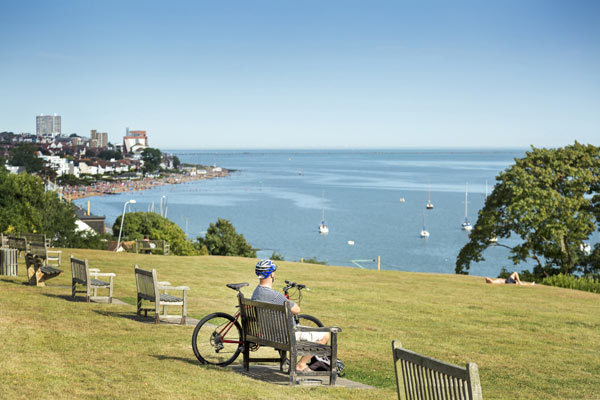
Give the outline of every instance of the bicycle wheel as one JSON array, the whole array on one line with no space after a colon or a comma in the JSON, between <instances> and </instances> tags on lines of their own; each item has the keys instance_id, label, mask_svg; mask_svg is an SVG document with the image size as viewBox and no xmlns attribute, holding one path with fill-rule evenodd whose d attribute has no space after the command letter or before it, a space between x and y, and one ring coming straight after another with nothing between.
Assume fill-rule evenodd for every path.
<instances>
[{"instance_id":1,"label":"bicycle wheel","mask_svg":"<svg viewBox=\"0 0 600 400\"><path fill-rule=\"evenodd\" d=\"M305 314L300 314L299 313L298 318L299 325L311 327L322 327L324 326L322 322L317 318L311 315Z\"/></svg>"},{"instance_id":2,"label":"bicycle wheel","mask_svg":"<svg viewBox=\"0 0 600 400\"><path fill-rule=\"evenodd\" d=\"M232 363L239 355L242 349L242 330L237 320L229 314L219 312L207 315L198 323L194 330L192 338L192 346L195 355L201 363L222 366L226 366Z\"/></svg>"}]
</instances>

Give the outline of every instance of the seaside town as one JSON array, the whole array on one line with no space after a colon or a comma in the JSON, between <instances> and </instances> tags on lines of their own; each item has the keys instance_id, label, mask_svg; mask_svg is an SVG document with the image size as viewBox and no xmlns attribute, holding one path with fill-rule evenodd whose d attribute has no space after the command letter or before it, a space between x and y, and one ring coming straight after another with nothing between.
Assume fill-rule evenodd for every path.
<instances>
[{"instance_id":1,"label":"seaside town","mask_svg":"<svg viewBox=\"0 0 600 400\"><path fill-rule=\"evenodd\" d=\"M217 166L181 165L177 156L166 154L150 147L147 131L126 128L123 136L113 143L108 140L108 133L91 128L89 138L76 133L66 134L62 132L62 117L58 115L42 115L36 116L36 134L26 133L0 132L0 158L4 158L6 169L12 173L34 172L43 177L49 190L54 190L68 201L87 197L131 191L145 190L159 185L184 183L188 181L226 176L230 171ZM34 166L29 166L26 157L18 149L34 149L33 153L38 159L33 162ZM156 163L150 169L149 164Z\"/></svg>"}]
</instances>

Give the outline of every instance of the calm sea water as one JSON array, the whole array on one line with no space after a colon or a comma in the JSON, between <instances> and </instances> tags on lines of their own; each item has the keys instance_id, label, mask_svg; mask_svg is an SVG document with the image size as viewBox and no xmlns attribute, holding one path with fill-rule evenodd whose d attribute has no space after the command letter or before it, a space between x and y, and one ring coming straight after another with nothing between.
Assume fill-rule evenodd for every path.
<instances>
[{"instance_id":1,"label":"calm sea water","mask_svg":"<svg viewBox=\"0 0 600 400\"><path fill-rule=\"evenodd\" d=\"M153 202L158 213L162 195L168 198L168 218L186 230L188 237L193 238L203 234L210 223L222 218L229 219L254 247L260 249L258 257L268 257L275 251L282 253L286 260L315 257L332 265L357 266L376 269L375 257L381 256L382 268L423 272L454 273L456 256L468 238L468 233L460 229L465 209L465 186L468 182L468 217L473 224L479 210L483 205L487 180L491 192L497 174L511 164L515 157L522 157L525 152L516 150L446 151L425 150L393 151L225 151L170 151L184 162L216 165L238 170L229 177L154 188L148 191L91 198L92 213L105 215L109 227L122 211L123 203L133 197L137 202L131 209L135 211L148 211ZM496 276L503 266L511 268L505 248L491 247L485 253L486 261L472 266L470 274ZM318 230L323 206L329 235L319 235ZM430 237L424 240L419 236L423 223L423 213ZM423 211L427 200L429 186L434 209ZM87 205L87 199L76 201L81 205Z\"/></svg>"}]
</instances>

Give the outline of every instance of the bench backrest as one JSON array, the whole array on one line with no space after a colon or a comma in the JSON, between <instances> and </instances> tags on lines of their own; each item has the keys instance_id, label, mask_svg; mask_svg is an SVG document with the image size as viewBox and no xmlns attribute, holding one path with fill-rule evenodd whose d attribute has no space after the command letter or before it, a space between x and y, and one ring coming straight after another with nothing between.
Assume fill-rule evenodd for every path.
<instances>
[{"instance_id":1,"label":"bench backrest","mask_svg":"<svg viewBox=\"0 0 600 400\"><path fill-rule=\"evenodd\" d=\"M20 233L18 237L23 238L27 240L27 242L41 242L46 243L46 236L45 234L27 233Z\"/></svg>"},{"instance_id":2,"label":"bench backrest","mask_svg":"<svg viewBox=\"0 0 600 400\"><path fill-rule=\"evenodd\" d=\"M89 277L89 271L87 259L85 260L78 259L71 256L71 263L72 277L73 281L79 283L83 285L87 285Z\"/></svg>"},{"instance_id":3,"label":"bench backrest","mask_svg":"<svg viewBox=\"0 0 600 400\"><path fill-rule=\"evenodd\" d=\"M465 368L450 364L404 349L399 341L393 341L393 355L397 384L398 397L400 400L407 399L417 399L482 400L482 394L477 364L469 362Z\"/></svg>"},{"instance_id":4,"label":"bench backrest","mask_svg":"<svg viewBox=\"0 0 600 400\"><path fill-rule=\"evenodd\" d=\"M9 248L12 248L17 249L20 251L26 251L27 249L27 241L25 238L21 238L14 236L8 236L7 240Z\"/></svg>"},{"instance_id":5,"label":"bench backrest","mask_svg":"<svg viewBox=\"0 0 600 400\"><path fill-rule=\"evenodd\" d=\"M158 287L156 274L156 270L149 271L141 269L135 264L135 273L137 290L138 296L146 300L154 302L160 298Z\"/></svg>"},{"instance_id":6,"label":"bench backrest","mask_svg":"<svg viewBox=\"0 0 600 400\"><path fill-rule=\"evenodd\" d=\"M279 305L246 299L241 292L238 295L244 336L244 340L262 345L269 346L281 350L288 350L295 346L294 323L289 302Z\"/></svg>"},{"instance_id":7,"label":"bench backrest","mask_svg":"<svg viewBox=\"0 0 600 400\"><path fill-rule=\"evenodd\" d=\"M29 252L35 256L45 259L47 258L47 248L45 242L31 242L29 245Z\"/></svg>"}]
</instances>

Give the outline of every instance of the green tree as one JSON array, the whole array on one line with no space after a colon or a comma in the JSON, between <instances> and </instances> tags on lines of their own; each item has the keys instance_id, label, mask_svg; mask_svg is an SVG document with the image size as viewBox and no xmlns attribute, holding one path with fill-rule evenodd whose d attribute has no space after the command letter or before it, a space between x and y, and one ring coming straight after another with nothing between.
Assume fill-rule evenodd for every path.
<instances>
[{"instance_id":1,"label":"green tree","mask_svg":"<svg viewBox=\"0 0 600 400\"><path fill-rule=\"evenodd\" d=\"M215 224L211 223L204 238L200 237L197 238L200 247L205 246L211 255L233 256L252 257L256 257L256 250L248 243L242 234L238 234L232 224L228 220L219 218Z\"/></svg>"},{"instance_id":2,"label":"green tree","mask_svg":"<svg viewBox=\"0 0 600 400\"><path fill-rule=\"evenodd\" d=\"M156 240L166 240L170 245L172 254L185 256L190 255L197 255L200 253L192 241L187 241L184 231L173 222L153 212L134 212L125 214L125 219L123 225L122 237L130 240L143 239L146 235L149 239ZM122 216L118 216L113 225L113 235L118 238Z\"/></svg>"},{"instance_id":3,"label":"green tree","mask_svg":"<svg viewBox=\"0 0 600 400\"><path fill-rule=\"evenodd\" d=\"M36 155L36 150L34 146L30 144L20 144L12 149L11 148L10 154L9 163L14 166L23 166L28 173L34 173L38 172L42 169L43 165L43 160Z\"/></svg>"},{"instance_id":4,"label":"green tree","mask_svg":"<svg viewBox=\"0 0 600 400\"><path fill-rule=\"evenodd\" d=\"M121 151L116 150L112 150L104 149L100 151L99 151L97 155L100 158L107 161L112 159L119 160L123 159L123 155Z\"/></svg>"},{"instance_id":5,"label":"green tree","mask_svg":"<svg viewBox=\"0 0 600 400\"><path fill-rule=\"evenodd\" d=\"M492 193L487 199L470 236L469 242L461 249L456 262L456 273L466 274L471 263L484 260L483 251L492 244L492 238L498 238L498 245L510 248L510 258L515 265L531 258L536 263L532 273L539 278L559 273L570 274L583 271L587 259L581 248L582 243L587 240L598 222L594 215L591 196L598 193L600 174L600 148L576 142L572 145L556 149L539 149L535 147L496 178L497 183ZM515 246L507 246L502 240L516 235L521 241Z\"/></svg>"},{"instance_id":6,"label":"green tree","mask_svg":"<svg viewBox=\"0 0 600 400\"><path fill-rule=\"evenodd\" d=\"M141 155L144 162L143 169L144 173L151 173L158 170L160 166L162 159L162 154L159 149L149 147L143 150Z\"/></svg>"},{"instance_id":7,"label":"green tree","mask_svg":"<svg viewBox=\"0 0 600 400\"><path fill-rule=\"evenodd\" d=\"M181 164L180 160L178 156L173 156L173 167L176 169L178 169Z\"/></svg>"},{"instance_id":8,"label":"green tree","mask_svg":"<svg viewBox=\"0 0 600 400\"><path fill-rule=\"evenodd\" d=\"M22 174L16 175L10 174L4 169L0 169L0 228L0 232L19 232L44 233L56 244L60 246L69 246L75 237L75 222L76 218L73 207L62 200L53 192L45 192L43 183L40 178L29 174Z\"/></svg>"}]
</instances>

